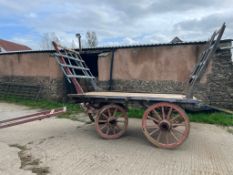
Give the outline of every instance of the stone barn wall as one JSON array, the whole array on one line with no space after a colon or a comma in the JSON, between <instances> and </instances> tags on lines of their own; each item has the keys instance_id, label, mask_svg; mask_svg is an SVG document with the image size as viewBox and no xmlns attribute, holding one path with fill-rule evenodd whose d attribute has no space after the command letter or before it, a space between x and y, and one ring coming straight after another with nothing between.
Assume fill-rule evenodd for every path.
<instances>
[{"instance_id":1,"label":"stone barn wall","mask_svg":"<svg viewBox=\"0 0 233 175\"><path fill-rule=\"evenodd\" d=\"M184 93L185 84L197 61L198 56L203 49L204 43L187 43L189 44L167 45L130 47L126 48L109 48L109 51L114 49L112 80L112 90L120 91L133 92L171 93ZM66 84L63 74L55 60L51 55L51 52L41 51L35 51L31 52L26 52L8 53L0 54L0 83L10 82L28 85L38 85L42 86L42 98L51 99L61 99L66 98L67 90L72 89L72 85ZM221 50L218 50L211 60L206 72L200 82L196 87L194 91L195 96L211 104L228 108L233 110L233 66L231 56L232 54L230 49L231 45L231 40L226 40L221 43ZM94 65L98 58L98 84L105 90L109 89L112 52L103 54L99 54L99 58L93 56L87 63L91 65L94 58ZM106 47L103 52L100 47L97 53L106 52ZM90 89L88 86L83 89ZM87 53L86 57L90 58Z\"/></svg>"},{"instance_id":2,"label":"stone barn wall","mask_svg":"<svg viewBox=\"0 0 233 175\"><path fill-rule=\"evenodd\" d=\"M112 76L112 89L117 91L138 92L169 93L180 93L185 94L185 89L186 83L198 59L198 57L204 48L204 44L194 44L190 45L165 46L153 47L143 47L135 48L117 49L114 54ZM233 66L231 56L231 41L221 43L221 49L213 56L205 74L197 85L194 90L194 95L210 104L232 109L233 109ZM109 88L112 53L107 54L101 54L98 61L99 71L99 85L107 90Z\"/></svg>"},{"instance_id":3,"label":"stone barn wall","mask_svg":"<svg viewBox=\"0 0 233 175\"><path fill-rule=\"evenodd\" d=\"M24 85L28 85L41 86L41 98L52 99L56 99L63 98L64 94L64 80L63 75L54 58L51 57L49 53L12 53L8 54L4 54L0 55L0 83L10 83Z\"/></svg>"}]
</instances>

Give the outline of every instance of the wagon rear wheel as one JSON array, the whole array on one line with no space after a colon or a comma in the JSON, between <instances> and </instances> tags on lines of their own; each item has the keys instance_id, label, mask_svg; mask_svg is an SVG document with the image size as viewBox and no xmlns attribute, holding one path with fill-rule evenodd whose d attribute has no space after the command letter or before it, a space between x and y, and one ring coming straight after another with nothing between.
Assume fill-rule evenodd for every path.
<instances>
[{"instance_id":1,"label":"wagon rear wheel","mask_svg":"<svg viewBox=\"0 0 233 175\"><path fill-rule=\"evenodd\" d=\"M112 104L111 105L107 105L101 108L98 114L95 119L95 122L96 130L100 136L106 139L114 139L118 138L124 134L127 128L128 124L128 119L127 114L125 109L118 105Z\"/></svg>"},{"instance_id":2,"label":"wagon rear wheel","mask_svg":"<svg viewBox=\"0 0 233 175\"><path fill-rule=\"evenodd\" d=\"M147 108L147 109L144 113L142 121L142 126L143 132L147 139L153 144L158 147L163 148L175 148L180 145L185 141L189 134L190 127L189 120L186 114L183 109L178 106L174 104L168 103L157 103Z\"/></svg>"}]
</instances>

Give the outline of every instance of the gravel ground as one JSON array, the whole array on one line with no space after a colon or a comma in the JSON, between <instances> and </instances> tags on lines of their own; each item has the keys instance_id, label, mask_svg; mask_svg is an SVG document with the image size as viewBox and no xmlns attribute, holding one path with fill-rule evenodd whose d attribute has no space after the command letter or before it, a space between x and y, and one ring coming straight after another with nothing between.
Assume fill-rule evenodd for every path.
<instances>
[{"instance_id":1,"label":"gravel ground","mask_svg":"<svg viewBox=\"0 0 233 175\"><path fill-rule=\"evenodd\" d=\"M233 175L233 135L227 132L224 128L212 125L192 123L190 135L187 141L181 146L174 150L159 149L151 145L145 138L140 128L141 121L137 119L129 119L129 128L125 136L120 139L114 140L102 140L96 133L93 124L86 124L83 122L52 118L0 130L0 174L9 175L21 174L26 175L35 173L40 175L45 174L63 175L92 174L146 174L185 175L189 174L194 175ZM19 116L37 111L21 106L4 103L0 103L0 120L17 115Z\"/></svg>"}]
</instances>

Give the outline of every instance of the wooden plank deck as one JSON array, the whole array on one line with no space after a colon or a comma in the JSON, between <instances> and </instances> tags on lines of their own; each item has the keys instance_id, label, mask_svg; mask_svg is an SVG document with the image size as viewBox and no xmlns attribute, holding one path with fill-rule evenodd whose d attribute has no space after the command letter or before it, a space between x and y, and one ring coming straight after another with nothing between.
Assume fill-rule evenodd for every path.
<instances>
[{"instance_id":1,"label":"wooden plank deck","mask_svg":"<svg viewBox=\"0 0 233 175\"><path fill-rule=\"evenodd\" d=\"M178 99L182 100L183 99L187 99L185 95L177 94L158 94L142 93L134 93L118 92L86 92L88 93L80 94L71 94L71 96L80 96L97 97L122 97L122 98L126 97L130 97L147 98L156 98L173 99Z\"/></svg>"}]
</instances>

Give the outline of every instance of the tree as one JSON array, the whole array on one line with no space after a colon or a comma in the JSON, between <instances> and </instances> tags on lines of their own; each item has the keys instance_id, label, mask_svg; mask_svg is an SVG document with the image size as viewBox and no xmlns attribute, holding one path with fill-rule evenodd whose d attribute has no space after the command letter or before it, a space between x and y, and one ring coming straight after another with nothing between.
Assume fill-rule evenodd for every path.
<instances>
[{"instance_id":1,"label":"tree","mask_svg":"<svg viewBox=\"0 0 233 175\"><path fill-rule=\"evenodd\" d=\"M55 41L56 43L60 43L60 41L58 37L55 32L50 32L52 33L46 33L42 36L41 43L41 48L44 49L53 49L52 41Z\"/></svg>"},{"instance_id":2,"label":"tree","mask_svg":"<svg viewBox=\"0 0 233 175\"><path fill-rule=\"evenodd\" d=\"M88 47L93 48L97 46L98 45L98 41L96 33L92 31L88 31L86 34L86 38Z\"/></svg>"}]
</instances>

